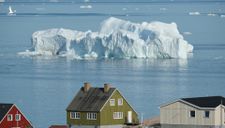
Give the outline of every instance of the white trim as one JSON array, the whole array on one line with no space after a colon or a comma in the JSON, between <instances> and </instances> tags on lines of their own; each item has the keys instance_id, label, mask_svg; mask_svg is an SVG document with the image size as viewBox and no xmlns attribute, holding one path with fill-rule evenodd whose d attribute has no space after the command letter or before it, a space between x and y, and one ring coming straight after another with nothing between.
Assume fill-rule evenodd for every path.
<instances>
[{"instance_id":1,"label":"white trim","mask_svg":"<svg viewBox=\"0 0 225 128\"><path fill-rule=\"evenodd\" d=\"M221 106L225 109L225 106L222 104ZM217 105L217 107L218 107L218 106Z\"/></svg>"},{"instance_id":2,"label":"white trim","mask_svg":"<svg viewBox=\"0 0 225 128\"><path fill-rule=\"evenodd\" d=\"M111 99L109 100L110 106L116 106L116 102L115 101L117 100L113 99Z\"/></svg>"},{"instance_id":3,"label":"white trim","mask_svg":"<svg viewBox=\"0 0 225 128\"><path fill-rule=\"evenodd\" d=\"M22 115L27 121L29 124L30 122L30 125L34 128L35 128L32 124L27 118L15 104L14 105Z\"/></svg>"},{"instance_id":4,"label":"white trim","mask_svg":"<svg viewBox=\"0 0 225 128\"><path fill-rule=\"evenodd\" d=\"M80 114L81 116L80 112L75 112L71 111L70 114L70 119L80 119ZM74 118L73 116L74 113Z\"/></svg>"},{"instance_id":5,"label":"white trim","mask_svg":"<svg viewBox=\"0 0 225 128\"><path fill-rule=\"evenodd\" d=\"M100 113L105 106L109 100L110 98L111 100L111 98L116 91L118 91L118 92L127 103L129 107L130 105L130 107L137 115L138 117L138 114L129 103L126 99L120 92L119 90L115 88L115 89L111 95L108 99L104 104L100 110Z\"/></svg>"},{"instance_id":6,"label":"white trim","mask_svg":"<svg viewBox=\"0 0 225 128\"><path fill-rule=\"evenodd\" d=\"M102 110L105 106L109 100L110 98L111 100L111 98L117 89L115 89L107 100L101 108L99 112L103 111Z\"/></svg>"},{"instance_id":7,"label":"white trim","mask_svg":"<svg viewBox=\"0 0 225 128\"><path fill-rule=\"evenodd\" d=\"M136 114L138 117L138 114L135 110L129 103L126 99L122 94L122 92L121 94L119 90L117 90L122 97L124 100L125 98L126 103L127 101L128 106L132 107L131 108Z\"/></svg>"},{"instance_id":8,"label":"white trim","mask_svg":"<svg viewBox=\"0 0 225 128\"><path fill-rule=\"evenodd\" d=\"M114 120L123 119L123 112L113 112L113 118Z\"/></svg>"},{"instance_id":9,"label":"white trim","mask_svg":"<svg viewBox=\"0 0 225 128\"><path fill-rule=\"evenodd\" d=\"M13 121L13 114L7 114L7 121ZM9 118L10 116L10 120Z\"/></svg>"},{"instance_id":10,"label":"white trim","mask_svg":"<svg viewBox=\"0 0 225 128\"><path fill-rule=\"evenodd\" d=\"M215 110L216 106L215 108L209 107L200 107L193 104L185 101L181 99L171 102L168 103L160 106L160 108L162 108L174 103L179 102L185 103L186 104L192 107L196 108L200 110ZM217 107L218 107L218 106L217 105Z\"/></svg>"},{"instance_id":11,"label":"white trim","mask_svg":"<svg viewBox=\"0 0 225 128\"><path fill-rule=\"evenodd\" d=\"M89 112L87 114L87 118L85 119L90 120L97 120L97 113Z\"/></svg>"},{"instance_id":12,"label":"white trim","mask_svg":"<svg viewBox=\"0 0 225 128\"><path fill-rule=\"evenodd\" d=\"M15 114L15 121L21 121L21 114ZM18 116L18 120L17 118Z\"/></svg>"},{"instance_id":13,"label":"white trim","mask_svg":"<svg viewBox=\"0 0 225 128\"><path fill-rule=\"evenodd\" d=\"M180 100L174 100L176 101L171 101L167 103L160 105L160 108L165 107L171 104L178 102Z\"/></svg>"},{"instance_id":14,"label":"white trim","mask_svg":"<svg viewBox=\"0 0 225 128\"><path fill-rule=\"evenodd\" d=\"M118 106L123 106L123 98L118 98L117 103L118 101Z\"/></svg>"},{"instance_id":15,"label":"white trim","mask_svg":"<svg viewBox=\"0 0 225 128\"><path fill-rule=\"evenodd\" d=\"M6 113L2 119L1 121L0 119L0 125L2 122L8 114L9 112L9 110L10 112L14 105L13 103L10 109L9 109L7 113Z\"/></svg>"},{"instance_id":16,"label":"white trim","mask_svg":"<svg viewBox=\"0 0 225 128\"><path fill-rule=\"evenodd\" d=\"M180 101L189 105L198 109L203 110L215 110L216 106L215 108L211 107L200 107L193 104L180 99Z\"/></svg>"}]
</instances>

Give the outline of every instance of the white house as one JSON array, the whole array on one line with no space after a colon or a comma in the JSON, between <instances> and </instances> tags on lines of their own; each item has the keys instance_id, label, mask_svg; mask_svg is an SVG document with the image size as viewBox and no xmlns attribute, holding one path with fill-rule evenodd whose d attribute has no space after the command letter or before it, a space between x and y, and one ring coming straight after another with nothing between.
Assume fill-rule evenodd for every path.
<instances>
[{"instance_id":1,"label":"white house","mask_svg":"<svg viewBox=\"0 0 225 128\"><path fill-rule=\"evenodd\" d=\"M184 98L180 99L161 106L160 109L160 123L162 128L225 128L225 98L221 96L210 96L208 97L204 97Z\"/></svg>"}]
</instances>

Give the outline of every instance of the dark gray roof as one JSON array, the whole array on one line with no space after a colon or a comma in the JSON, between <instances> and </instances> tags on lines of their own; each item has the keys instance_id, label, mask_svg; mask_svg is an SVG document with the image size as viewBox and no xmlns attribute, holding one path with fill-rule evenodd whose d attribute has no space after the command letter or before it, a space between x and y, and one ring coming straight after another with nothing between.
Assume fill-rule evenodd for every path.
<instances>
[{"instance_id":1,"label":"dark gray roof","mask_svg":"<svg viewBox=\"0 0 225 128\"><path fill-rule=\"evenodd\" d=\"M14 104L10 104L0 103L0 121L1 121L3 117L4 119L4 117L9 110L13 105Z\"/></svg>"},{"instance_id":2,"label":"dark gray roof","mask_svg":"<svg viewBox=\"0 0 225 128\"><path fill-rule=\"evenodd\" d=\"M82 87L80 90L69 105L66 110L69 111L89 111L96 112L100 111L100 110L113 93L116 88L110 88L108 92L104 93L104 88L96 88L92 87L87 91L89 92L84 92Z\"/></svg>"},{"instance_id":3,"label":"dark gray roof","mask_svg":"<svg viewBox=\"0 0 225 128\"><path fill-rule=\"evenodd\" d=\"M209 96L207 97L200 97L188 98L184 98L180 99L183 100L199 107L207 107L214 108L221 104L225 105L225 98L221 96Z\"/></svg>"}]
</instances>

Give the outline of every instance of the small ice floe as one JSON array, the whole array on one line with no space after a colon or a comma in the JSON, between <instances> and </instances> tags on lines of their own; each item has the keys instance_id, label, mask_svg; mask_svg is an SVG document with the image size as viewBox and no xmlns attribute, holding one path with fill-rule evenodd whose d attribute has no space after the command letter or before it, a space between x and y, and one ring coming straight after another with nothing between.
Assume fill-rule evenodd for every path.
<instances>
[{"instance_id":1,"label":"small ice floe","mask_svg":"<svg viewBox=\"0 0 225 128\"><path fill-rule=\"evenodd\" d=\"M188 32L183 32L183 35L192 35L192 33L187 31Z\"/></svg>"},{"instance_id":2,"label":"small ice floe","mask_svg":"<svg viewBox=\"0 0 225 128\"><path fill-rule=\"evenodd\" d=\"M46 9L42 8L39 7L35 9L38 11L44 11Z\"/></svg>"},{"instance_id":3,"label":"small ice floe","mask_svg":"<svg viewBox=\"0 0 225 128\"><path fill-rule=\"evenodd\" d=\"M92 5L81 5L80 8L83 9L91 9L92 7Z\"/></svg>"},{"instance_id":4,"label":"small ice floe","mask_svg":"<svg viewBox=\"0 0 225 128\"><path fill-rule=\"evenodd\" d=\"M166 11L168 9L166 8L160 8L160 11Z\"/></svg>"},{"instance_id":5,"label":"small ice floe","mask_svg":"<svg viewBox=\"0 0 225 128\"><path fill-rule=\"evenodd\" d=\"M122 8L123 11L126 11L128 9L126 8Z\"/></svg>"},{"instance_id":6,"label":"small ice floe","mask_svg":"<svg viewBox=\"0 0 225 128\"><path fill-rule=\"evenodd\" d=\"M16 14L16 10L13 10L11 6L10 5L8 9L9 9L8 15L11 15L9 16L14 15Z\"/></svg>"},{"instance_id":7,"label":"small ice floe","mask_svg":"<svg viewBox=\"0 0 225 128\"><path fill-rule=\"evenodd\" d=\"M206 15L211 16L217 16L217 14L213 13L209 13Z\"/></svg>"},{"instance_id":8,"label":"small ice floe","mask_svg":"<svg viewBox=\"0 0 225 128\"><path fill-rule=\"evenodd\" d=\"M221 60L225 58L222 56L218 56L213 58L215 59L213 60Z\"/></svg>"},{"instance_id":9,"label":"small ice floe","mask_svg":"<svg viewBox=\"0 0 225 128\"><path fill-rule=\"evenodd\" d=\"M196 12L198 11L194 12L189 12L189 15L200 15L200 12Z\"/></svg>"},{"instance_id":10,"label":"small ice floe","mask_svg":"<svg viewBox=\"0 0 225 128\"><path fill-rule=\"evenodd\" d=\"M219 17L224 18L225 18L225 15L222 15Z\"/></svg>"}]
</instances>

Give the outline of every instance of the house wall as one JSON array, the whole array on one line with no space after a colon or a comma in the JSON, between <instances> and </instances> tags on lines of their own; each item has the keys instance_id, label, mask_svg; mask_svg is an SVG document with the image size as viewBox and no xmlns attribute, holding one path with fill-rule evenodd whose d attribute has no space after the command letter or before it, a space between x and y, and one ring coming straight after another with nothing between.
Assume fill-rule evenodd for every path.
<instances>
[{"instance_id":1,"label":"house wall","mask_svg":"<svg viewBox=\"0 0 225 128\"><path fill-rule=\"evenodd\" d=\"M97 119L95 120L88 120L87 117L87 113L89 112L80 112L80 119L71 119L70 116L70 111L68 111L67 114L67 124L72 125L89 125L98 126L100 123L100 114L97 112L96 111L97 115ZM93 113L92 111L91 113Z\"/></svg>"},{"instance_id":2,"label":"house wall","mask_svg":"<svg viewBox=\"0 0 225 128\"><path fill-rule=\"evenodd\" d=\"M14 104L12 107L4 118L0 123L0 128L10 128L14 127L27 128L32 128L32 125L30 123L24 116L20 111ZM12 114L13 115L13 119L12 121L8 121L7 119L7 115L9 114ZM16 121L15 119L15 115L17 114L20 114L21 115L21 119L20 121Z\"/></svg>"},{"instance_id":3,"label":"house wall","mask_svg":"<svg viewBox=\"0 0 225 128\"><path fill-rule=\"evenodd\" d=\"M81 125L83 126L78 125L74 125L70 128L121 128L124 126L122 125L103 125L99 126L89 125Z\"/></svg>"},{"instance_id":4,"label":"house wall","mask_svg":"<svg viewBox=\"0 0 225 128\"><path fill-rule=\"evenodd\" d=\"M215 124L219 126L225 126L225 108L223 106L219 105L215 110Z\"/></svg>"},{"instance_id":5,"label":"house wall","mask_svg":"<svg viewBox=\"0 0 225 128\"><path fill-rule=\"evenodd\" d=\"M188 125L174 124L170 125L172 124L164 124L160 126L162 127L160 128L225 128L223 125L223 127L219 126L205 125Z\"/></svg>"},{"instance_id":6,"label":"house wall","mask_svg":"<svg viewBox=\"0 0 225 128\"><path fill-rule=\"evenodd\" d=\"M215 111L213 110L208 110L210 111L210 115L209 118L205 118L204 115L205 110L200 110L193 107L182 102L178 101L176 102L171 104L160 108L160 123L163 124L174 124L191 125L201 125L210 126L215 125ZM191 110L195 110L195 117L190 117L189 113Z\"/></svg>"},{"instance_id":7,"label":"house wall","mask_svg":"<svg viewBox=\"0 0 225 128\"><path fill-rule=\"evenodd\" d=\"M126 100L126 98L125 100L118 90L116 90L113 94L111 98L111 99L115 99L115 106L110 106L110 102L108 101L105 105L103 109L101 110L100 119L100 124L103 125L112 125L123 124L127 123L127 119L128 111L132 111L132 123L137 123L139 122L137 113L133 110ZM113 112L123 112L123 119L113 119ZM119 98L123 98L123 105L122 106L118 106L118 100Z\"/></svg>"}]
</instances>

